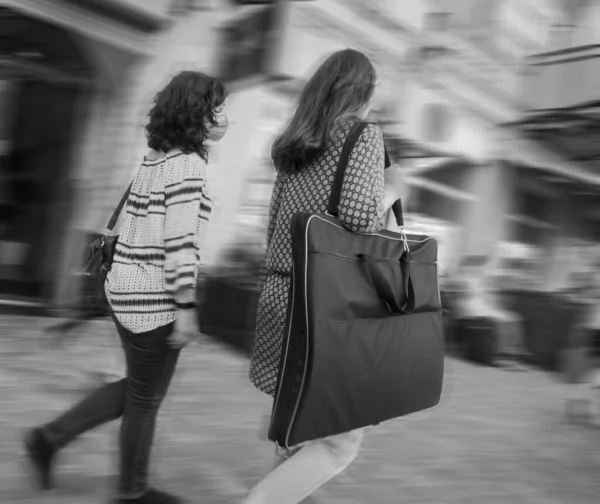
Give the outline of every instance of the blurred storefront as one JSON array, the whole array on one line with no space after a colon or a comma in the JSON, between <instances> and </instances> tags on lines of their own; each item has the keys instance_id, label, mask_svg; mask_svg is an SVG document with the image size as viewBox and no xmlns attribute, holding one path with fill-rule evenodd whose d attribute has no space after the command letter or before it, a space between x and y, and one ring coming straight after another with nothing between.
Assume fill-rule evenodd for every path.
<instances>
[{"instance_id":1,"label":"blurred storefront","mask_svg":"<svg viewBox=\"0 0 600 504\"><path fill-rule=\"evenodd\" d=\"M524 95L531 107L516 120L506 125L506 144L513 147L505 157L514 165L518 165L526 175L520 191L521 218L515 232L525 236L522 216L530 218L537 224L535 233L527 233L530 243L543 244L546 255L545 268L540 272L546 275L548 288L565 290L574 287L573 280L582 271L593 272L598 266L596 254L600 240L600 150L597 139L600 117L598 77L600 73L600 65L597 52L600 26L600 4L596 1L558 1L560 21L550 27L546 49L528 57L523 86ZM580 249L588 249L588 254L579 254Z\"/></svg>"},{"instance_id":2,"label":"blurred storefront","mask_svg":"<svg viewBox=\"0 0 600 504\"><path fill-rule=\"evenodd\" d=\"M150 53L149 39L167 21L162 9L166 2L154 2L152 9L144 2L88 2L5 0L0 3L1 32L0 68L2 113L2 149L0 161L1 212L0 259L0 296L14 302L41 303L54 297L65 273L64 264L72 258L72 219L79 217L82 186L92 178L83 154L93 146L101 149L102 135L91 138L86 133L89 128L98 126L111 100L119 93L136 61ZM99 106L99 100L104 100L104 107Z\"/></svg>"},{"instance_id":3,"label":"blurred storefront","mask_svg":"<svg viewBox=\"0 0 600 504\"><path fill-rule=\"evenodd\" d=\"M418 146L400 159L407 166L408 182L412 185L408 211L446 221L453 237L447 271L456 273L464 257L488 257L487 268L503 267L508 251L533 250L536 259L531 262L542 288L554 289L565 265L558 262L567 241L580 235L574 229L597 229L582 215L594 213L592 201L597 200L598 177L576 165L564 146L580 151L584 148L576 140L578 133L573 129L569 138L547 135L545 142L540 141L539 130L533 134L513 122L522 118L536 120L524 112L536 106L535 99L548 95L548 89L562 89L574 96L573 86L566 83L559 85L548 77L547 63L530 56L547 48L565 14L544 2L490 2L473 0L469 2L425 2L420 33L406 55L406 84L404 88L402 136ZM585 73L554 72L558 79L571 74L589 94L595 85L588 62L571 63L585 67ZM537 73L539 80L524 87L534 92L524 92L523 68L528 76ZM548 130L565 132L564 125L550 122ZM587 206L583 213L576 202ZM578 30L593 34L598 30Z\"/></svg>"},{"instance_id":4,"label":"blurred storefront","mask_svg":"<svg viewBox=\"0 0 600 504\"><path fill-rule=\"evenodd\" d=\"M440 240L440 259L444 273L455 272L465 256L494 256L508 226L502 216L507 213L512 188L503 164L496 158L499 124L517 117L520 106L516 65L508 65L506 60L516 59L533 44L527 25L520 28L521 47L510 44L519 28L501 31L495 27L501 17L506 25L516 13L504 4L502 10L481 1L462 2L418 1L402 3L381 1L371 5L353 1L347 3L358 18L367 20L386 36L401 41L395 44L397 52L392 55L394 73L383 73L382 79L392 79L392 91L387 98L387 113L380 115L392 160L402 166L410 188L405 203L408 225L430 230Z\"/></svg>"}]
</instances>

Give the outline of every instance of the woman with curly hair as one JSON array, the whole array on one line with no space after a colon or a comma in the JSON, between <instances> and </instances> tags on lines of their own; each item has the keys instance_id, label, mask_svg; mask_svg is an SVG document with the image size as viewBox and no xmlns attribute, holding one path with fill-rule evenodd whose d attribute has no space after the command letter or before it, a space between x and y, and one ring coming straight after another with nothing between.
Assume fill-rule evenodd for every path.
<instances>
[{"instance_id":1,"label":"woman with curly hair","mask_svg":"<svg viewBox=\"0 0 600 504\"><path fill-rule=\"evenodd\" d=\"M212 206L206 173L208 158L207 140L219 140L225 133L228 124L224 109L227 92L222 82L201 73L188 71L178 74L155 98L146 129L150 152L144 159L132 183L112 264L105 287L111 313L122 342L127 364L127 377L102 387L53 421L28 433L25 440L27 452L42 488L52 488L51 472L54 459L58 451L86 431L112 420L122 419L120 435L120 473L117 503L167 504L181 502L178 498L148 487L148 469L157 413L169 387L181 349L198 333L195 305L195 286L202 239Z\"/></svg>"}]
</instances>

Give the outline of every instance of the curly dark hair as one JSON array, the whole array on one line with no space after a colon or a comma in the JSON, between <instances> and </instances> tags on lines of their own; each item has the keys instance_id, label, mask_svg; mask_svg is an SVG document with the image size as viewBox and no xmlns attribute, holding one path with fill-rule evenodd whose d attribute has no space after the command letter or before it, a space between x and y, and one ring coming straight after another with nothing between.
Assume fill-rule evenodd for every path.
<instances>
[{"instance_id":1,"label":"curly dark hair","mask_svg":"<svg viewBox=\"0 0 600 504\"><path fill-rule=\"evenodd\" d=\"M200 72L192 71L184 71L179 73L155 96L152 107L148 115L149 121L145 128L149 147L157 151L166 152L176 148L187 154L196 153L206 161L208 156L207 148L205 144L208 133L208 123L216 125L215 109L223 104L228 94L226 87L217 79Z\"/></svg>"}]
</instances>

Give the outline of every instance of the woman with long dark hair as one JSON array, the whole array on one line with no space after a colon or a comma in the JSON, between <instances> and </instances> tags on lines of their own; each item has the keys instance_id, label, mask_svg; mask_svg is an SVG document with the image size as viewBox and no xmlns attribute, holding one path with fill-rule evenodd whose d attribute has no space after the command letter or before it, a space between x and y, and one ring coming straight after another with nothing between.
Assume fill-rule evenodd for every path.
<instances>
[{"instance_id":1,"label":"woman with long dark hair","mask_svg":"<svg viewBox=\"0 0 600 504\"><path fill-rule=\"evenodd\" d=\"M178 74L155 98L146 129L150 151L141 164L131 186L112 266L105 285L111 312L125 352L127 377L100 388L52 422L29 432L26 438L26 448L42 488L50 488L52 466L57 452L84 432L115 419L122 418L120 437L120 473L117 503L168 504L180 502L177 497L148 487L148 469L157 413L169 387L181 349L198 333L195 297L197 270L204 231L210 216L212 205L207 179L208 148L206 140L219 140L228 128L224 108L227 91L221 82L202 73L187 71Z\"/></svg>"},{"instance_id":2,"label":"woman with long dark hair","mask_svg":"<svg viewBox=\"0 0 600 504\"><path fill-rule=\"evenodd\" d=\"M292 257L290 224L293 214L300 212L325 212L327 206L335 171L343 145L353 124L367 117L376 81L376 73L369 59L361 53L353 50L343 50L332 55L323 63L305 86L294 114L286 128L273 144L272 155L277 174L271 202L267 239L266 277L259 301L256 340L251 363L250 380L258 389L271 396L275 395L291 277ZM301 501L330 479L344 470L356 458L363 436L362 429L312 442L295 453L283 453L275 469L251 491L243 504L294 504ZM350 155L343 184L338 217L348 229L354 232L374 232L383 228L386 209L384 175L385 153L382 130L374 124L367 124ZM389 197L390 204L396 198Z\"/></svg>"}]
</instances>

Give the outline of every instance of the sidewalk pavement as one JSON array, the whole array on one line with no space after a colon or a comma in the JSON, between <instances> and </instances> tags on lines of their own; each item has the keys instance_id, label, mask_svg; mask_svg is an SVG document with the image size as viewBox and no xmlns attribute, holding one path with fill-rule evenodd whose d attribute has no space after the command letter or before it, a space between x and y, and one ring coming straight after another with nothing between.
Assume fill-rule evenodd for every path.
<instances>
[{"instance_id":1,"label":"sidewalk pavement","mask_svg":"<svg viewBox=\"0 0 600 504\"><path fill-rule=\"evenodd\" d=\"M318 504L514 504L597 504L600 487L600 430L568 423L563 416L564 389L553 377L539 371L513 373L448 359L443 400L438 408L386 423L371 431L354 466L314 496ZM0 317L0 356L0 504L99 504L107 502L115 470L117 423L88 434L61 454L57 474L58 489L46 495L30 489L20 439L23 429L43 421L67 407L94 384L89 371L111 369L111 358L120 358L109 321L97 321L82 329L80 337L69 340L65 348L44 345L43 327L55 321L49 319L6 316ZM235 504L272 464L273 446L258 437L270 408L270 399L253 389L246 378L248 361L213 342L186 349L159 420L152 470L160 487L181 494L192 503Z\"/></svg>"}]
</instances>

